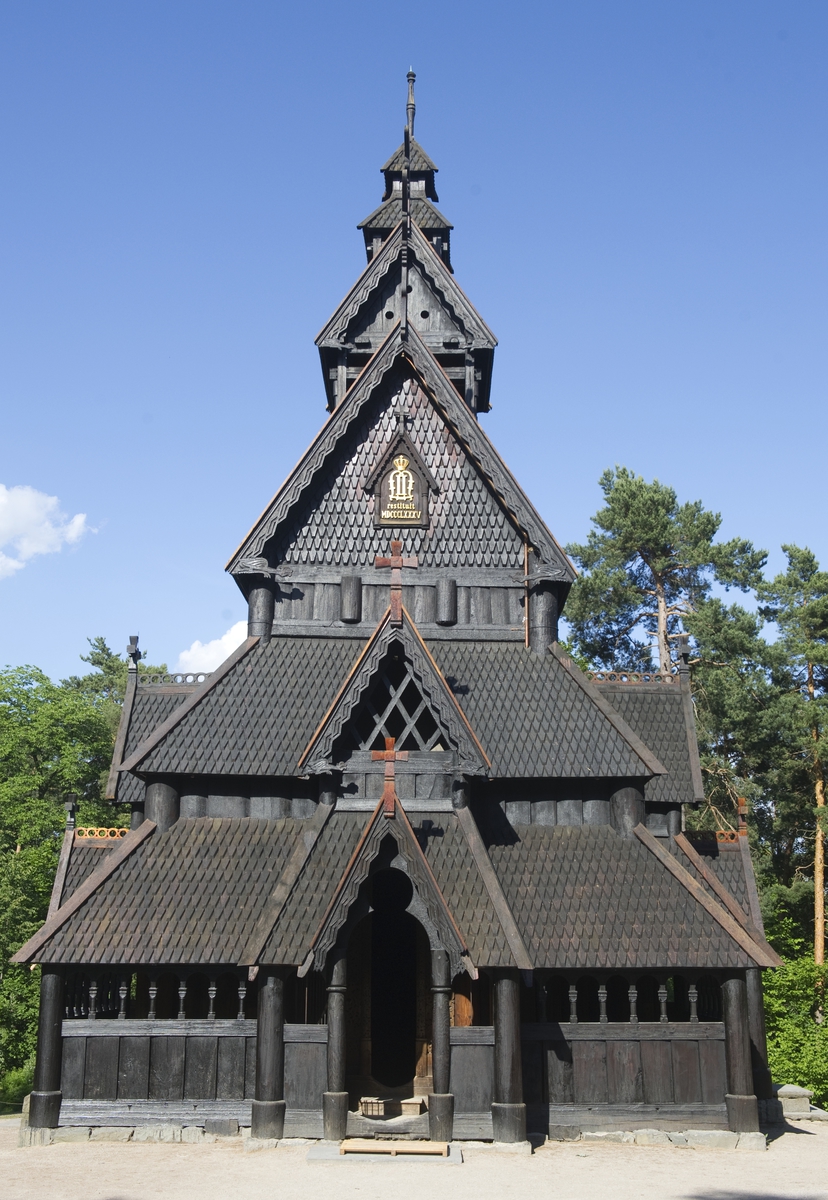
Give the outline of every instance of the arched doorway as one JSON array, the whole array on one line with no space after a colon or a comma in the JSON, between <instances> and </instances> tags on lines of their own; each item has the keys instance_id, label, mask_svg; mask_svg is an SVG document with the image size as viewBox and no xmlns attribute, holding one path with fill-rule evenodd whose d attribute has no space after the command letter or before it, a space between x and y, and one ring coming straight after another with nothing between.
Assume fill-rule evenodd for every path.
<instances>
[{"instance_id":1,"label":"arched doorway","mask_svg":"<svg viewBox=\"0 0 828 1200\"><path fill-rule=\"evenodd\" d=\"M417 921L405 910L412 897L412 885L407 876L399 870L389 869L377 872L372 879L371 956L371 1057L373 1078L386 1088L398 1088L413 1081L417 1063Z\"/></svg>"}]
</instances>

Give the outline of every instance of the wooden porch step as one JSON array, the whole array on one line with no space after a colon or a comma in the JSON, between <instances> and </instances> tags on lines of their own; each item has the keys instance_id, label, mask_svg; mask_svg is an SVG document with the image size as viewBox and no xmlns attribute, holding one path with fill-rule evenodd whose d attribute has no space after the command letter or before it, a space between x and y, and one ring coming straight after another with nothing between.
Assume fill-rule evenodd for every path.
<instances>
[{"instance_id":1,"label":"wooden porch step","mask_svg":"<svg viewBox=\"0 0 828 1200\"><path fill-rule=\"evenodd\" d=\"M445 1142L427 1141L418 1142L399 1140L359 1138L349 1138L342 1141L340 1145L340 1155L355 1153L401 1155L426 1155L447 1157L449 1153L449 1144Z\"/></svg>"}]
</instances>

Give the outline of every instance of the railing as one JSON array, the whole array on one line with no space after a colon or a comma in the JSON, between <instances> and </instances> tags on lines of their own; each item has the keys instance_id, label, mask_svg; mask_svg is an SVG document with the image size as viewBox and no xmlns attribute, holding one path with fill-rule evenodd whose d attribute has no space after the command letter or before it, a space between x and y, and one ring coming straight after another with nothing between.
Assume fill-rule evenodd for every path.
<instances>
[{"instance_id":1,"label":"railing","mask_svg":"<svg viewBox=\"0 0 828 1200\"><path fill-rule=\"evenodd\" d=\"M142 686L147 685L166 686L175 685L188 685L195 686L208 679L213 672L182 672L162 673L138 672L138 684Z\"/></svg>"},{"instance_id":2,"label":"railing","mask_svg":"<svg viewBox=\"0 0 828 1200\"><path fill-rule=\"evenodd\" d=\"M680 683L680 676L678 672L670 673L614 671L587 671L587 677L594 682L599 683L648 684L654 683L667 685Z\"/></svg>"}]
</instances>

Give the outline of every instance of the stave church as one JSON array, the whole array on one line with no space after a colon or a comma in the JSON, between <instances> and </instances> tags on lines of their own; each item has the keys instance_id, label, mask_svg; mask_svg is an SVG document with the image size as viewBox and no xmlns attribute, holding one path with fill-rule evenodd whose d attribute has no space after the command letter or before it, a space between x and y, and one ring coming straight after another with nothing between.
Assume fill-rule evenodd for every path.
<instances>
[{"instance_id":1,"label":"stave church","mask_svg":"<svg viewBox=\"0 0 828 1200\"><path fill-rule=\"evenodd\" d=\"M760 1104L770 1098L762 999L762 969L779 963L764 937L743 811L737 828L702 835L685 831L684 813L704 799L685 646L671 674L584 673L560 647L557 630L576 571L486 434L496 338L455 280L451 224L437 206L437 167L415 138L414 74L409 74L404 141L383 166L381 204L359 224L368 265L317 336L327 417L312 443L226 564L249 606L248 638L216 670L201 677L139 673L138 638L131 638L127 691L108 784L108 799L130 812L129 828L80 829L70 808L47 921L14 958L41 967L40 1025L29 1127L247 1129L252 1138L479 1140L510 1144L610 1130L758 1129Z\"/></svg>"}]
</instances>

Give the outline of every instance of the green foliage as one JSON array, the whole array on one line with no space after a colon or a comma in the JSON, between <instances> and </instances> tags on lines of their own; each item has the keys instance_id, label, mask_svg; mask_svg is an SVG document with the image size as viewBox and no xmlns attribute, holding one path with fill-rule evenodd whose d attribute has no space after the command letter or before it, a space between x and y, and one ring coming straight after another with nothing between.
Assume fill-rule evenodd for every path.
<instances>
[{"instance_id":1,"label":"green foliage","mask_svg":"<svg viewBox=\"0 0 828 1200\"><path fill-rule=\"evenodd\" d=\"M679 504L675 491L656 480L649 483L623 466L604 472L599 481L606 504L592 518L594 527L585 544L571 543L566 549L582 570L567 603L567 618L576 645L589 660L603 668L651 670L651 643L642 640L643 635L657 640L660 670L670 670L669 638L679 633L682 616L692 612L708 595L713 581L746 590L758 582L766 554L743 539L715 542L722 517L705 509L700 501Z\"/></svg>"},{"instance_id":2,"label":"green foliage","mask_svg":"<svg viewBox=\"0 0 828 1200\"><path fill-rule=\"evenodd\" d=\"M103 800L103 785L108 771L127 674L127 662L111 652L102 637L90 642L91 652L82 659L94 667L91 673L55 684L37 668L28 666L0 670L0 1078L24 1067L34 1053L40 972L9 964L9 957L44 923L65 825L64 798L71 793L78 798L78 824L119 825L127 818Z\"/></svg>"},{"instance_id":3,"label":"green foliage","mask_svg":"<svg viewBox=\"0 0 828 1200\"><path fill-rule=\"evenodd\" d=\"M0 1112L4 1108L19 1109L25 1096L32 1090L34 1073L34 1055L20 1067L11 1069L0 1077Z\"/></svg>"},{"instance_id":4,"label":"green foliage","mask_svg":"<svg viewBox=\"0 0 828 1200\"><path fill-rule=\"evenodd\" d=\"M813 1103L821 1107L828 1102L828 1024L822 1018L826 985L828 981L828 968L815 966L811 955L784 962L783 966L765 973L765 1005L768 1039L769 1064L772 1077L776 1082L796 1084L814 1090Z\"/></svg>"}]
</instances>

